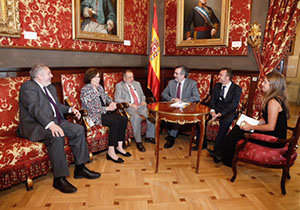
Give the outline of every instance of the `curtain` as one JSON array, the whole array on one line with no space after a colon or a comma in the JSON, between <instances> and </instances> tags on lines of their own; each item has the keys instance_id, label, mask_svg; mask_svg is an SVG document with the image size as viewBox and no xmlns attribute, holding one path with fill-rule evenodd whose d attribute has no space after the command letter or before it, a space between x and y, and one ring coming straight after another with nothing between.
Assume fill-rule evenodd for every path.
<instances>
[{"instance_id":1,"label":"curtain","mask_svg":"<svg viewBox=\"0 0 300 210\"><path fill-rule=\"evenodd\" d=\"M291 41L294 37L296 32L296 28L300 18L300 0L270 0L268 13L266 22L266 26L264 35L263 46L261 55L258 55L260 62L258 63L260 72L259 76L258 85L255 93L252 117L258 117L261 110L262 100L262 85L264 76L273 70L279 64L281 60L285 58L288 54Z\"/></svg>"}]
</instances>

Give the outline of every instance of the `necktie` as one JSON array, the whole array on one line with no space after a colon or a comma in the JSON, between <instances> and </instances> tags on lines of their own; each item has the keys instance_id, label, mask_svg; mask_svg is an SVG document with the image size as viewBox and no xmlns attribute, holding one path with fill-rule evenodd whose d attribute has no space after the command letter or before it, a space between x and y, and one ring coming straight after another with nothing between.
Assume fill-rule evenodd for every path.
<instances>
[{"instance_id":1,"label":"necktie","mask_svg":"<svg viewBox=\"0 0 300 210\"><path fill-rule=\"evenodd\" d=\"M180 100L181 92L181 84L179 81L177 89L177 98L179 98Z\"/></svg>"},{"instance_id":2,"label":"necktie","mask_svg":"<svg viewBox=\"0 0 300 210\"><path fill-rule=\"evenodd\" d=\"M134 101L134 104L139 105L139 104L137 96L134 91L131 85L129 85L130 91Z\"/></svg>"},{"instance_id":3,"label":"necktie","mask_svg":"<svg viewBox=\"0 0 300 210\"><path fill-rule=\"evenodd\" d=\"M49 95L46 87L44 87L44 90L49 101L53 106L55 110L56 116L58 122L59 124L62 120L62 117L60 113L57 105Z\"/></svg>"},{"instance_id":4,"label":"necktie","mask_svg":"<svg viewBox=\"0 0 300 210\"><path fill-rule=\"evenodd\" d=\"M226 86L222 86L219 97L220 97L221 101L222 100L226 99L224 98L224 94Z\"/></svg>"}]
</instances>

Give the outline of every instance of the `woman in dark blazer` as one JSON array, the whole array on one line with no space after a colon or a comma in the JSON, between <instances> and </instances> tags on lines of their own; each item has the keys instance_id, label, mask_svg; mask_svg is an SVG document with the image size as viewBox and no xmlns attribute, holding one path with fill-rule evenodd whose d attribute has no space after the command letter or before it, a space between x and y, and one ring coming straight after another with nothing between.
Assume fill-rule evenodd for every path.
<instances>
[{"instance_id":1,"label":"woman in dark blazer","mask_svg":"<svg viewBox=\"0 0 300 210\"><path fill-rule=\"evenodd\" d=\"M116 163L121 163L125 161L122 158L118 157L116 153L118 153L126 157L132 156L131 154L123 149L123 143L125 139L125 133L127 126L127 120L125 117L118 115L112 112L116 109L116 103L105 93L103 88L100 84L100 72L94 68L90 68L85 74L84 81L86 85L81 89L81 94L80 96L82 104L82 107L88 111L88 116L95 125L103 125L109 127L109 137L108 142L109 146L107 155L106 156L107 160L111 160Z\"/></svg>"}]
</instances>

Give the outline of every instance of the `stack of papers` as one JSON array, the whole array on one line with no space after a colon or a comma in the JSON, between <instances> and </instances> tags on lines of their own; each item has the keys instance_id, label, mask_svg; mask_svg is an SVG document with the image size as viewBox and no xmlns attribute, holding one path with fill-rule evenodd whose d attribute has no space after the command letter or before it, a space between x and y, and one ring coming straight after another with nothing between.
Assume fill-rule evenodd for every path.
<instances>
[{"instance_id":1,"label":"stack of papers","mask_svg":"<svg viewBox=\"0 0 300 210\"><path fill-rule=\"evenodd\" d=\"M258 125L259 123L259 121L253 118L247 116L243 114L239 117L239 118L236 124L240 126L243 121L244 123L244 121L251 125Z\"/></svg>"},{"instance_id":2,"label":"stack of papers","mask_svg":"<svg viewBox=\"0 0 300 210\"><path fill-rule=\"evenodd\" d=\"M251 125L258 125L259 123L259 121L253 118L247 116L243 114L239 117L239 118L236 124L239 126L242 126L240 125L244 122L246 122ZM254 130L250 130L250 132L254 132Z\"/></svg>"},{"instance_id":3,"label":"stack of papers","mask_svg":"<svg viewBox=\"0 0 300 210\"><path fill-rule=\"evenodd\" d=\"M184 108L190 104L186 102L176 102L170 105L171 107L180 108Z\"/></svg>"}]
</instances>

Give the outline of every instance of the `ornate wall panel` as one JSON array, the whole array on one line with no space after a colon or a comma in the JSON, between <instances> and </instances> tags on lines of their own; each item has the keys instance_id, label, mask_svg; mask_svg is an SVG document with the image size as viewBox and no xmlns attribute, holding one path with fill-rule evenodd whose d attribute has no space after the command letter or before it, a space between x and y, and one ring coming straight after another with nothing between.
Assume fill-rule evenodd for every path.
<instances>
[{"instance_id":1,"label":"ornate wall panel","mask_svg":"<svg viewBox=\"0 0 300 210\"><path fill-rule=\"evenodd\" d=\"M228 46L206 47L176 47L176 31L177 9L177 0L166 0L165 3L165 47L164 51L165 55L247 55L247 40L250 18L251 10L251 0L231 0L230 23L229 35L229 39ZM232 46L232 42L236 41L241 41L241 47L236 47Z\"/></svg>"},{"instance_id":2,"label":"ornate wall panel","mask_svg":"<svg viewBox=\"0 0 300 210\"><path fill-rule=\"evenodd\" d=\"M72 0L30 0L20 0L19 4L21 28L22 30L20 38L0 37L0 47L7 47L34 48L50 49L77 50L100 52L135 54L147 54L147 48L148 17L149 9L149 1L145 0L126 0L124 11L124 40L130 40L131 44L130 46L124 46L123 43L112 43L92 41L80 41L72 39ZM37 32L37 39L24 39L24 31L28 31Z\"/></svg>"}]
</instances>

